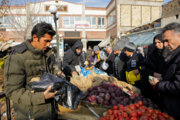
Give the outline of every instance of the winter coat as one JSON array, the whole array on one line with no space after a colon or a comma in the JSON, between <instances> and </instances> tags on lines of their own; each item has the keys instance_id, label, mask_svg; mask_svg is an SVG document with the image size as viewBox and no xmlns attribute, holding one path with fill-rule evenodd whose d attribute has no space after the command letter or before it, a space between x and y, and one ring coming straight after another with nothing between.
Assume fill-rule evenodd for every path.
<instances>
[{"instance_id":1,"label":"winter coat","mask_svg":"<svg viewBox=\"0 0 180 120\"><path fill-rule=\"evenodd\" d=\"M128 58L128 60L126 62L126 71L129 71L127 72L137 69L139 69L139 66L141 66L141 61L142 63L143 58L141 54L137 54L135 51L132 56ZM133 62L134 61L136 62Z\"/></svg>"},{"instance_id":2,"label":"winter coat","mask_svg":"<svg viewBox=\"0 0 180 120\"><path fill-rule=\"evenodd\" d=\"M165 111L166 112L171 115L179 119L180 119L180 47L179 47L173 51L165 60L167 69L166 70L165 74L163 76L163 80L157 83L156 88L161 94L163 98L164 103Z\"/></svg>"},{"instance_id":3,"label":"winter coat","mask_svg":"<svg viewBox=\"0 0 180 120\"><path fill-rule=\"evenodd\" d=\"M141 54L137 54L135 51L130 58L129 56L128 59L125 63L125 66L126 76L128 76L126 75L131 73L129 72L134 72L132 71L138 69L140 73L141 71L140 67L142 64L143 58ZM135 81L131 79L127 78L126 77L126 81L131 82L129 83L133 84L138 87L139 86L138 83L140 79L139 77L139 80ZM128 72L130 73L127 73Z\"/></svg>"},{"instance_id":4,"label":"winter coat","mask_svg":"<svg viewBox=\"0 0 180 120\"><path fill-rule=\"evenodd\" d=\"M82 52L80 56L80 62L82 67L85 67L86 57L87 56L86 52Z\"/></svg>"},{"instance_id":5,"label":"winter coat","mask_svg":"<svg viewBox=\"0 0 180 120\"><path fill-rule=\"evenodd\" d=\"M65 74L66 75L70 75L71 77L72 72L75 71L76 71L75 66L77 65L81 65L80 56L81 55L77 55L76 52L76 48L82 48L83 46L82 42L81 41L77 41L72 47L73 48L69 49L68 50L64 56L63 61L63 68L64 68L63 70Z\"/></svg>"},{"instance_id":6,"label":"winter coat","mask_svg":"<svg viewBox=\"0 0 180 120\"><path fill-rule=\"evenodd\" d=\"M38 92L34 93L28 85L33 77L40 77L43 71L45 71L49 73L53 73L53 68L52 68L50 55L51 51L47 50L46 52L34 48L29 41L27 41L13 48L12 52L8 57L5 63L4 69L5 79L4 84L6 96L12 100L14 109L15 109L15 119L18 120L26 120L30 119L43 120L51 120L55 119L51 116L55 113L52 105L52 100L45 100L43 92Z\"/></svg>"},{"instance_id":7,"label":"winter coat","mask_svg":"<svg viewBox=\"0 0 180 120\"><path fill-rule=\"evenodd\" d=\"M153 50L145 60L144 58L143 64L145 67L145 74L153 76L154 72L162 74L164 72L164 68L163 70L165 64L165 60L164 62L165 56L163 55L167 53L164 52L168 52L166 48L162 50L160 50L156 48L156 49Z\"/></svg>"},{"instance_id":8,"label":"winter coat","mask_svg":"<svg viewBox=\"0 0 180 120\"><path fill-rule=\"evenodd\" d=\"M122 51L119 57L120 59L118 67L118 73L120 76L119 80L120 79L122 81L126 81L126 73L125 75L126 68L126 64L125 64L128 59L129 59L125 53L123 52L125 51Z\"/></svg>"},{"instance_id":9,"label":"winter coat","mask_svg":"<svg viewBox=\"0 0 180 120\"><path fill-rule=\"evenodd\" d=\"M120 80L120 73L122 69L121 65L124 64L122 62L120 59L120 55L115 55L115 57L113 65L113 73L115 77L119 80ZM122 64L121 64L121 63L122 63Z\"/></svg>"},{"instance_id":10,"label":"winter coat","mask_svg":"<svg viewBox=\"0 0 180 120\"><path fill-rule=\"evenodd\" d=\"M114 53L113 52L111 53L110 54L108 57L106 61L106 63L110 64L109 65L108 69L105 71L109 74L107 75L112 75L113 73L114 66L113 65L115 57Z\"/></svg>"}]
</instances>

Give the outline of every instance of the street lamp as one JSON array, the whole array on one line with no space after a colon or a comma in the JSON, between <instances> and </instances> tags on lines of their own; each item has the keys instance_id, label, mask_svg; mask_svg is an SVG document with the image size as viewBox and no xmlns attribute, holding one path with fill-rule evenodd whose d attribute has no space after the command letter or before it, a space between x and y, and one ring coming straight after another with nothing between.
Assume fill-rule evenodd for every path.
<instances>
[{"instance_id":1,"label":"street lamp","mask_svg":"<svg viewBox=\"0 0 180 120\"><path fill-rule=\"evenodd\" d=\"M59 54L59 39L57 27L57 23L58 17L56 15L58 9L57 8L55 5L51 5L49 9L49 11L52 15L53 14L55 26L56 33L56 37L57 49L57 57L58 63L60 59Z\"/></svg>"}]
</instances>

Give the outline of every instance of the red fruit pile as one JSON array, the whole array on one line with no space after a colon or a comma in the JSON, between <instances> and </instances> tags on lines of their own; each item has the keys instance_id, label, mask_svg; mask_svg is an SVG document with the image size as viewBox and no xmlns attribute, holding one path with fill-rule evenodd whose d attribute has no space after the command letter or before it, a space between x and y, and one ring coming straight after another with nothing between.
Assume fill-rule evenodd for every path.
<instances>
[{"instance_id":1,"label":"red fruit pile","mask_svg":"<svg viewBox=\"0 0 180 120\"><path fill-rule=\"evenodd\" d=\"M130 96L125 93L121 88L113 84L110 84L104 83L99 86L96 86L92 88L89 88L87 92L83 95L86 96L85 100L89 102L97 104L110 106L122 104L120 105L127 105L137 103L139 101L143 101L144 105L148 107L154 107L153 103L148 99L144 97L137 94L132 95Z\"/></svg>"},{"instance_id":2,"label":"red fruit pile","mask_svg":"<svg viewBox=\"0 0 180 120\"><path fill-rule=\"evenodd\" d=\"M148 108L144 106L143 105L142 101L140 101L136 104L132 104L127 106L119 105L121 106L113 106L113 109L108 110L106 116L103 117L99 120L174 120L173 118L166 114L161 112L158 110L154 110L150 108Z\"/></svg>"}]
</instances>

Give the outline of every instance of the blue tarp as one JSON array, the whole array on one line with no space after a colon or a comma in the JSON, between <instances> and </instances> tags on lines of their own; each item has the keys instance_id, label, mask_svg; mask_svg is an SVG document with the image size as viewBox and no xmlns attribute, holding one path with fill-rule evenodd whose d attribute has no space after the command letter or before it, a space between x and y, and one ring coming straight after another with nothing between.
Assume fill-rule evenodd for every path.
<instances>
[{"instance_id":1,"label":"blue tarp","mask_svg":"<svg viewBox=\"0 0 180 120\"><path fill-rule=\"evenodd\" d=\"M85 78L88 74L89 75L93 73L91 71L84 69L86 68L81 68L81 73ZM94 67L92 70L93 71L97 74L104 75L108 75L106 73L102 71L97 68Z\"/></svg>"},{"instance_id":2,"label":"blue tarp","mask_svg":"<svg viewBox=\"0 0 180 120\"><path fill-rule=\"evenodd\" d=\"M130 42L132 42L136 45L139 46L152 44L153 43L153 39L155 35L157 35L160 31L161 30L158 29L154 30L142 32L137 33L126 36L130 39Z\"/></svg>"}]
</instances>

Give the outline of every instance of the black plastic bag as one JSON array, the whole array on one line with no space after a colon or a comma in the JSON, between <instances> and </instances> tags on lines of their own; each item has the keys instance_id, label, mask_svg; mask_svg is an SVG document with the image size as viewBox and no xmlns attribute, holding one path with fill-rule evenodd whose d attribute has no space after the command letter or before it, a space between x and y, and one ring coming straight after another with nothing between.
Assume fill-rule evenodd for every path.
<instances>
[{"instance_id":1,"label":"black plastic bag","mask_svg":"<svg viewBox=\"0 0 180 120\"><path fill-rule=\"evenodd\" d=\"M79 88L75 86L69 82L65 80L58 78L53 75L49 73L43 73L39 81L31 82L30 81L29 85L34 91L35 92L41 92L45 91L48 87L49 85L53 85L52 86L51 92L57 91L57 93L55 97L56 102L61 105L68 108L73 109L77 109L77 107L81 98L82 93Z\"/></svg>"}]
</instances>

